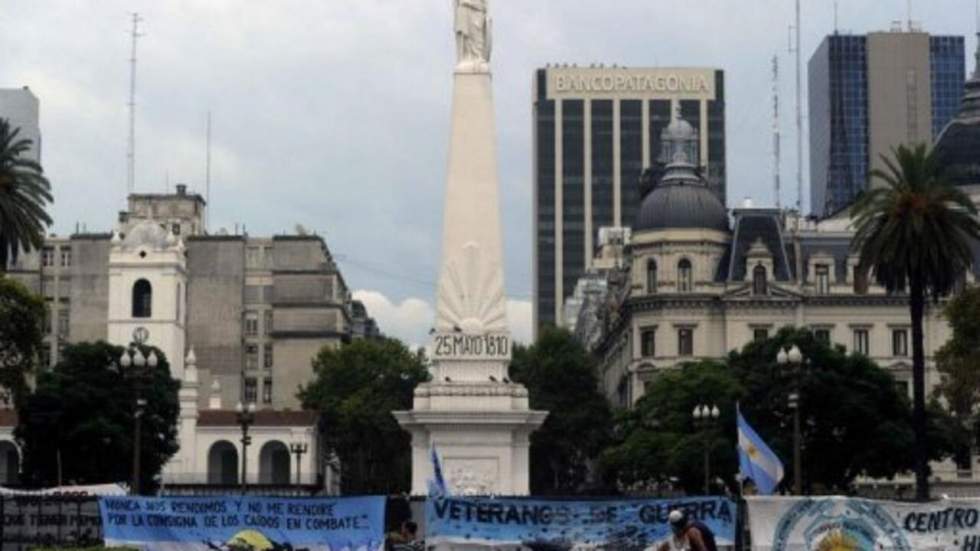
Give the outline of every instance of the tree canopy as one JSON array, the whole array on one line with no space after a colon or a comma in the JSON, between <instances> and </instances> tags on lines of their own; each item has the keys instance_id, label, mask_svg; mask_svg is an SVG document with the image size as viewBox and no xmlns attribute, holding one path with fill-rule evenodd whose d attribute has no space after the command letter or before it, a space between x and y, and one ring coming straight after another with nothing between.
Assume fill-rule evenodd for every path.
<instances>
[{"instance_id":1,"label":"tree canopy","mask_svg":"<svg viewBox=\"0 0 980 551\"><path fill-rule=\"evenodd\" d=\"M817 338L807 329L784 328L770 339L748 343L742 351L731 354L727 362L745 386L747 394L742 406L743 414L782 459L786 468L786 480L792 480L792 413L788 398L796 383L791 369L777 364L775 359L779 349L798 346L807 362L800 375L800 407L804 455L803 474L804 488L812 492L847 492L857 476L889 478L914 468L914 457L908 453L914 441L911 411L907 396L899 391L894 377L865 356L857 353L847 354L842 347L832 347ZM938 460L948 457L955 447L949 418L936 403L930 406L931 420L927 433L930 460Z\"/></svg>"},{"instance_id":2,"label":"tree canopy","mask_svg":"<svg viewBox=\"0 0 980 551\"><path fill-rule=\"evenodd\" d=\"M804 490L813 493L849 492L857 477L891 478L914 467L914 459L908 452L914 440L910 405L906 396L900 392L892 375L861 354L848 354L840 347L832 347L815 337L809 330L786 327L768 339L751 342L740 350L731 353L724 364L716 362L693 363L656 375L634 409L620 418L617 444L604 453L603 464L623 487L646 489L655 486L674 486L689 492L702 492L704 483L703 466L704 433L695 425L692 413L698 403L717 405L721 412L720 422L709 440L713 478L719 477L734 491L738 466L736 453L735 404L738 400L743 416L783 461L785 472L783 487L789 489L792 479L793 411L789 406L789 395L797 386L794 372L774 360L780 348L798 346L808 361L799 378ZM931 405L928 432L930 459L937 460L949 457L957 445L951 420L936 403Z\"/></svg>"},{"instance_id":3,"label":"tree canopy","mask_svg":"<svg viewBox=\"0 0 980 551\"><path fill-rule=\"evenodd\" d=\"M14 405L19 407L27 392L26 376L33 368L43 345L43 332L42 327L46 314L46 308L42 298L32 293L20 283L8 277L0 276L0 386L10 393Z\"/></svg>"},{"instance_id":4,"label":"tree canopy","mask_svg":"<svg viewBox=\"0 0 980 551\"><path fill-rule=\"evenodd\" d=\"M949 411L956 418L960 431L960 446L957 452L957 463L961 465L966 464L971 460L971 449L977 439L976 404L980 403L980 287L973 286L964 290L951 299L945 308L944 313L952 328L952 336L940 349L936 355L936 363L941 379L936 389L936 396L945 401Z\"/></svg>"},{"instance_id":5,"label":"tree canopy","mask_svg":"<svg viewBox=\"0 0 980 551\"><path fill-rule=\"evenodd\" d=\"M612 415L608 403L600 392L595 373L595 361L568 331L549 327L543 329L536 342L530 346L515 345L509 373L511 378L527 387L531 409L548 411L549 415L541 427L531 435L531 491L536 494L547 494L580 492L599 483L592 476L595 472L594 463L601 451L609 442L612 426Z\"/></svg>"},{"instance_id":6,"label":"tree canopy","mask_svg":"<svg viewBox=\"0 0 980 551\"><path fill-rule=\"evenodd\" d=\"M40 247L43 241L45 229L52 221L45 208L52 200L49 181L44 177L41 165L26 155L32 144L31 140L18 137L20 129L12 127L6 119L0 118L0 272L5 272L9 259L15 259L20 250L29 251Z\"/></svg>"},{"instance_id":7,"label":"tree canopy","mask_svg":"<svg viewBox=\"0 0 980 551\"><path fill-rule=\"evenodd\" d=\"M320 433L328 459L335 456L342 465L341 487L344 494L391 493L409 491L411 467L410 435L402 430L390 411L412 409L414 386L429 379L424 355L410 351L399 341L389 338L355 340L338 348L324 347L313 361L315 380L300 390L299 396L304 408L318 411L320 416Z\"/></svg>"},{"instance_id":8,"label":"tree canopy","mask_svg":"<svg viewBox=\"0 0 980 551\"><path fill-rule=\"evenodd\" d=\"M689 493L702 493L704 486L703 452L707 445L710 455L712 478L719 477L733 488L738 459L735 453L735 403L747 393L733 371L720 362L706 361L686 364L675 370L665 370L648 383L645 393L632 409L621 413L617 421L617 443L605 451L602 460L603 469L623 490L645 492L682 489ZM709 427L696 427L692 413L699 404L718 406L720 413L718 421Z\"/></svg>"},{"instance_id":9,"label":"tree canopy","mask_svg":"<svg viewBox=\"0 0 980 551\"><path fill-rule=\"evenodd\" d=\"M137 397L147 400L141 420L140 458L142 491L153 491L158 485L156 478L163 466L178 450L177 434L179 382L170 376L168 361L162 352L154 347L139 346L139 350L146 357L153 353L159 358L156 368L118 367L125 348L101 342L66 345L59 362L53 369L39 375L35 392L27 398L18 413L19 423L14 433L23 449L23 475L26 483L48 487L61 483L87 484L131 481L134 444L134 417Z\"/></svg>"}]
</instances>

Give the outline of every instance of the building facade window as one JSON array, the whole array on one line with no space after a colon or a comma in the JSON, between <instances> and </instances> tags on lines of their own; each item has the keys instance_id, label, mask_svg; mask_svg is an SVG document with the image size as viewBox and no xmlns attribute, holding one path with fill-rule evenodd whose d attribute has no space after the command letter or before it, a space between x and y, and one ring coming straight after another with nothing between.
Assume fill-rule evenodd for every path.
<instances>
[{"instance_id":1,"label":"building facade window","mask_svg":"<svg viewBox=\"0 0 980 551\"><path fill-rule=\"evenodd\" d=\"M862 354L866 356L869 355L870 342L869 337L869 330L862 328L860 329L855 329L853 335L854 339L853 346L853 351Z\"/></svg>"},{"instance_id":2,"label":"building facade window","mask_svg":"<svg viewBox=\"0 0 980 551\"><path fill-rule=\"evenodd\" d=\"M830 344L831 340L831 329L822 328L814 330L814 335L817 340L825 344Z\"/></svg>"},{"instance_id":3,"label":"building facade window","mask_svg":"<svg viewBox=\"0 0 980 551\"><path fill-rule=\"evenodd\" d=\"M64 247L60 249L60 263L62 267L69 267L71 264L71 249L68 247Z\"/></svg>"},{"instance_id":4,"label":"building facade window","mask_svg":"<svg viewBox=\"0 0 980 551\"><path fill-rule=\"evenodd\" d=\"M657 292L657 264L654 259L650 259L647 263L647 289L648 293L653 294Z\"/></svg>"},{"instance_id":5,"label":"building facade window","mask_svg":"<svg viewBox=\"0 0 980 551\"><path fill-rule=\"evenodd\" d=\"M267 310L264 314L264 326L263 330L265 335L271 335L273 328L273 310Z\"/></svg>"},{"instance_id":6,"label":"building facade window","mask_svg":"<svg viewBox=\"0 0 980 551\"><path fill-rule=\"evenodd\" d=\"M179 236L181 233L181 227L179 223L173 223L171 227L171 230L174 235Z\"/></svg>"},{"instance_id":7,"label":"building facade window","mask_svg":"<svg viewBox=\"0 0 980 551\"><path fill-rule=\"evenodd\" d=\"M908 333L906 329L894 329L892 332L892 340L893 356L900 357L904 357L908 356Z\"/></svg>"},{"instance_id":8,"label":"building facade window","mask_svg":"<svg viewBox=\"0 0 980 551\"><path fill-rule=\"evenodd\" d=\"M759 295L763 295L767 294L767 275L765 267L761 265L757 265L753 270L753 294Z\"/></svg>"},{"instance_id":9,"label":"building facade window","mask_svg":"<svg viewBox=\"0 0 980 551\"><path fill-rule=\"evenodd\" d=\"M815 275L816 293L822 295L829 294L830 290L830 277L829 266L825 264L819 264L815 266Z\"/></svg>"},{"instance_id":10,"label":"building facade window","mask_svg":"<svg viewBox=\"0 0 980 551\"><path fill-rule=\"evenodd\" d=\"M257 400L257 379L249 377L244 379L243 394L243 401L247 403L255 403Z\"/></svg>"},{"instance_id":11,"label":"building facade window","mask_svg":"<svg viewBox=\"0 0 980 551\"><path fill-rule=\"evenodd\" d=\"M258 345L249 343L245 345L245 365L246 369L253 370L258 368Z\"/></svg>"},{"instance_id":12,"label":"building facade window","mask_svg":"<svg viewBox=\"0 0 980 551\"><path fill-rule=\"evenodd\" d=\"M39 348L39 361L40 367L45 368L50 367L51 363L51 353L50 346L46 343Z\"/></svg>"},{"instance_id":13,"label":"building facade window","mask_svg":"<svg viewBox=\"0 0 980 551\"><path fill-rule=\"evenodd\" d=\"M264 404L272 404L272 378L265 378L264 380L262 392L262 400Z\"/></svg>"},{"instance_id":14,"label":"building facade window","mask_svg":"<svg viewBox=\"0 0 980 551\"><path fill-rule=\"evenodd\" d=\"M753 328L753 341L763 341L767 339L769 335L769 330L766 328Z\"/></svg>"},{"instance_id":15,"label":"building facade window","mask_svg":"<svg viewBox=\"0 0 980 551\"><path fill-rule=\"evenodd\" d=\"M868 271L863 270L858 266L853 266L853 290L855 294L867 294L869 285Z\"/></svg>"},{"instance_id":16,"label":"building facade window","mask_svg":"<svg viewBox=\"0 0 980 551\"><path fill-rule=\"evenodd\" d=\"M263 357L263 364L266 369L271 369L273 365L273 344L271 343L264 344Z\"/></svg>"},{"instance_id":17,"label":"building facade window","mask_svg":"<svg viewBox=\"0 0 980 551\"><path fill-rule=\"evenodd\" d=\"M62 337L68 337L70 330L70 324L69 311L66 309L62 309L58 311L58 335Z\"/></svg>"},{"instance_id":18,"label":"building facade window","mask_svg":"<svg viewBox=\"0 0 980 551\"><path fill-rule=\"evenodd\" d=\"M678 266L678 292L691 292L693 289L693 278L691 262L686 258L679 261Z\"/></svg>"},{"instance_id":19,"label":"building facade window","mask_svg":"<svg viewBox=\"0 0 980 551\"><path fill-rule=\"evenodd\" d=\"M678 356L693 356L693 328L680 328L678 331Z\"/></svg>"},{"instance_id":20,"label":"building facade window","mask_svg":"<svg viewBox=\"0 0 980 551\"><path fill-rule=\"evenodd\" d=\"M150 283L145 279L139 279L134 283L132 291L132 317L137 318L148 318L152 317L152 288Z\"/></svg>"},{"instance_id":21,"label":"building facade window","mask_svg":"<svg viewBox=\"0 0 980 551\"><path fill-rule=\"evenodd\" d=\"M641 332L641 355L644 357L651 357L655 356L655 344L656 328L644 328Z\"/></svg>"},{"instance_id":22,"label":"building facade window","mask_svg":"<svg viewBox=\"0 0 980 551\"><path fill-rule=\"evenodd\" d=\"M244 318L244 332L245 336L252 337L258 335L258 316L257 312L251 311L246 311Z\"/></svg>"},{"instance_id":23,"label":"building facade window","mask_svg":"<svg viewBox=\"0 0 980 551\"><path fill-rule=\"evenodd\" d=\"M54 265L54 256L55 252L53 247L44 247L41 251L41 260L42 266L48 267Z\"/></svg>"}]
</instances>

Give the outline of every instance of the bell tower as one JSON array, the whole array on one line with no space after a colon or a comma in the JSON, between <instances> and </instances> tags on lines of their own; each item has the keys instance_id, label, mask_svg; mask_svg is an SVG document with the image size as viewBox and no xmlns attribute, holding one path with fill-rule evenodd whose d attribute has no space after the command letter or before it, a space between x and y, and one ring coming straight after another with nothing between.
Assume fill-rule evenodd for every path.
<instances>
[{"instance_id":1,"label":"bell tower","mask_svg":"<svg viewBox=\"0 0 980 551\"><path fill-rule=\"evenodd\" d=\"M117 233L113 235L109 257L109 270L108 339L111 343L124 346L136 341L157 347L165 353L170 365L171 377L183 381L185 360L187 279L185 249L182 240L153 220L143 220L132 226L124 237Z\"/></svg>"}]
</instances>

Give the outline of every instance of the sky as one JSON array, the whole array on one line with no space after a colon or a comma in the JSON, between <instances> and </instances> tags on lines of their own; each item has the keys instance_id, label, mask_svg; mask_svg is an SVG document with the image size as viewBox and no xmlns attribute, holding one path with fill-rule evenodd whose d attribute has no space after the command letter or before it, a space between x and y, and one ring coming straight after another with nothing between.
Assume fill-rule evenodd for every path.
<instances>
[{"instance_id":1,"label":"sky","mask_svg":"<svg viewBox=\"0 0 980 551\"><path fill-rule=\"evenodd\" d=\"M131 11L143 17L138 45L136 108L136 192L163 192L185 182L192 191L204 192L207 112L212 116L210 230L242 228L255 237L294 231L298 224L324 237L356 298L362 299L385 333L415 345L425 344L434 317L433 304L439 263L454 50L450 0L0 0L0 87L29 86L40 99L43 164L54 188L53 232L108 231L125 205ZM773 204L771 58L777 54L780 66L783 204L795 202L796 155L794 55L787 51L794 10L793 0L489 0L494 32L492 68L496 118L508 312L515 340L530 340L532 277L531 82L533 71L549 63L719 67L725 71L729 206L751 197L757 205ZM931 33L966 35L968 74L976 44L977 0L839 0L836 24L841 33L886 30L893 21L910 17ZM834 31L834 1L802 0L801 47L805 87L806 62L824 35ZM808 196L804 155L804 209Z\"/></svg>"}]
</instances>

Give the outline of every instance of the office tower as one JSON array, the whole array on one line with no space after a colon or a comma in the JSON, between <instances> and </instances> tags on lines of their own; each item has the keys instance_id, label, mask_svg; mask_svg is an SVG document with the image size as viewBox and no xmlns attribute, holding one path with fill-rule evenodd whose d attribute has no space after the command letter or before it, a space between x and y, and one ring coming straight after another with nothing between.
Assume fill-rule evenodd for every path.
<instances>
[{"instance_id":1,"label":"office tower","mask_svg":"<svg viewBox=\"0 0 980 551\"><path fill-rule=\"evenodd\" d=\"M943 128L957 113L964 83L964 40L958 36L933 36L917 30L905 31L898 29L889 32L876 32L865 35L831 35L826 37L809 60L808 69L810 142L811 212L819 217L829 215L848 205L867 186L871 169L881 168L880 155L889 154L892 147L905 143L931 143Z\"/></svg>"},{"instance_id":2,"label":"office tower","mask_svg":"<svg viewBox=\"0 0 980 551\"><path fill-rule=\"evenodd\" d=\"M37 162L41 161L41 139L39 125L39 101L27 86L20 88L0 88L0 118L7 119L13 128L21 128L17 138L31 139L33 143L31 150L31 158Z\"/></svg>"}]
</instances>

